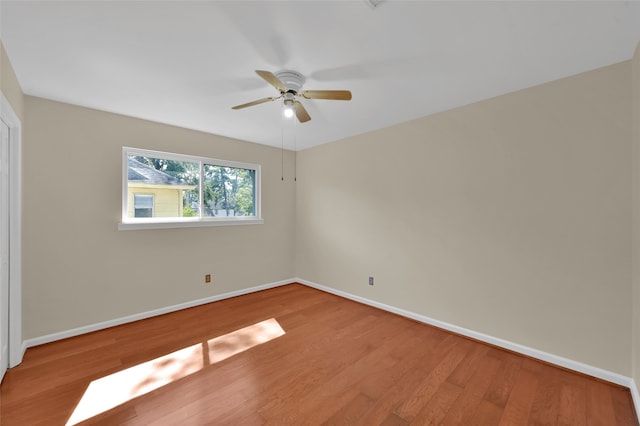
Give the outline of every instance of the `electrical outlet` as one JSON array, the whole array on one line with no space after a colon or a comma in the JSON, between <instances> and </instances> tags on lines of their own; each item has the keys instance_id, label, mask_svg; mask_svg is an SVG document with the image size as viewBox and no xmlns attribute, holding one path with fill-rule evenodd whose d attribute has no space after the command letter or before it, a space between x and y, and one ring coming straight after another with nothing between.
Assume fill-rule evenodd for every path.
<instances>
[{"instance_id":1,"label":"electrical outlet","mask_svg":"<svg viewBox=\"0 0 640 426\"><path fill-rule=\"evenodd\" d=\"M205 277L205 283L210 283L211 281L211 276L210 274L206 274Z\"/></svg>"},{"instance_id":2,"label":"electrical outlet","mask_svg":"<svg viewBox=\"0 0 640 426\"><path fill-rule=\"evenodd\" d=\"M374 285L374 277L370 276L369 279L369 285L372 286Z\"/></svg>"}]
</instances>

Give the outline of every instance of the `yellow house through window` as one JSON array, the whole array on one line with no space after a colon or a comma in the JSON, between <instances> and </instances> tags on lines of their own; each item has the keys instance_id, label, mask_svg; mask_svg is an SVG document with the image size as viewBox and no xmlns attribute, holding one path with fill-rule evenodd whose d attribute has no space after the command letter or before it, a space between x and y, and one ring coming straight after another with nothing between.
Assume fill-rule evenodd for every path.
<instances>
[{"instance_id":1,"label":"yellow house through window","mask_svg":"<svg viewBox=\"0 0 640 426\"><path fill-rule=\"evenodd\" d=\"M189 185L168 173L156 169L129 156L128 161L128 217L132 218L149 217L184 217L184 191L189 191L197 189L197 185Z\"/></svg>"}]
</instances>

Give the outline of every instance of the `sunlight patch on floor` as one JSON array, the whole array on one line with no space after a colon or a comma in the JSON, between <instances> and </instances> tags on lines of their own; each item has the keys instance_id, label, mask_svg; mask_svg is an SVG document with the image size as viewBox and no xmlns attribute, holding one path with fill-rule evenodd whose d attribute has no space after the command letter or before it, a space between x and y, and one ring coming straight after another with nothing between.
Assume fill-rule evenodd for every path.
<instances>
[{"instance_id":1,"label":"sunlight patch on floor","mask_svg":"<svg viewBox=\"0 0 640 426\"><path fill-rule=\"evenodd\" d=\"M90 383L67 423L67 426L74 425L152 391L201 370L206 366L216 363L256 346L286 334L276 319L272 318L215 338L179 350L155 359L112 374L96 380Z\"/></svg>"}]
</instances>

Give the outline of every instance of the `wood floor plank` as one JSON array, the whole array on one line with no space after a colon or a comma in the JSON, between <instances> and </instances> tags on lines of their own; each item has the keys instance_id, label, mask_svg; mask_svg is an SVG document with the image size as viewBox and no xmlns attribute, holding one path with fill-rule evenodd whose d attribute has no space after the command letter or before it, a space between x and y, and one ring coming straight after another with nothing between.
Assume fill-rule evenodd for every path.
<instances>
[{"instance_id":1,"label":"wood floor plank","mask_svg":"<svg viewBox=\"0 0 640 426\"><path fill-rule=\"evenodd\" d=\"M479 425L498 425L503 412L503 408L485 399L480 402L476 411L472 417L475 423Z\"/></svg>"},{"instance_id":2,"label":"wood floor plank","mask_svg":"<svg viewBox=\"0 0 640 426\"><path fill-rule=\"evenodd\" d=\"M507 355L498 357L503 362L489 387L485 396L486 400L500 407L504 407L507 402L517 378L523 359L512 354L503 352L502 354Z\"/></svg>"},{"instance_id":3,"label":"wood floor plank","mask_svg":"<svg viewBox=\"0 0 640 426\"><path fill-rule=\"evenodd\" d=\"M563 369L424 324L298 284L291 284L107 329L29 349L22 364L8 371L0 387L0 422L1 426L64 425L71 418L80 419L79 409L88 409L84 425L191 425L336 424L385 425L466 424L479 425L574 424L639 425L628 389ZM255 336L236 333L274 319L283 330L275 338L247 346ZM119 379L112 389L99 394L94 406L90 404L93 389ZM108 401L113 396L125 395L124 400ZM210 352L210 342L216 342L215 351Z\"/></svg>"},{"instance_id":4,"label":"wood floor plank","mask_svg":"<svg viewBox=\"0 0 640 426\"><path fill-rule=\"evenodd\" d=\"M462 392L448 411L442 422L443 425L451 425L472 424L474 421L473 417L483 399L489 385L495 376L500 365L500 361L490 357L486 357L483 363L477 369L468 381L464 385Z\"/></svg>"},{"instance_id":5,"label":"wood floor plank","mask_svg":"<svg viewBox=\"0 0 640 426\"><path fill-rule=\"evenodd\" d=\"M595 380L587 383L587 425L598 426L610 425L616 423L613 402L611 395L611 387Z\"/></svg>"},{"instance_id":6,"label":"wood floor plank","mask_svg":"<svg viewBox=\"0 0 640 426\"><path fill-rule=\"evenodd\" d=\"M359 420L362 416L375 402L373 399L362 393L358 393L354 398L347 403L324 422L323 425L353 424Z\"/></svg>"},{"instance_id":7,"label":"wood floor plank","mask_svg":"<svg viewBox=\"0 0 640 426\"><path fill-rule=\"evenodd\" d=\"M584 384L580 385L567 384L563 384L561 390L561 398L558 419L558 426L581 425L586 425L587 407L586 392Z\"/></svg>"},{"instance_id":8,"label":"wood floor plank","mask_svg":"<svg viewBox=\"0 0 640 426\"><path fill-rule=\"evenodd\" d=\"M394 413L390 413L383 421L379 423L380 425L381 426L405 426L410 424L404 420L400 418Z\"/></svg>"},{"instance_id":9,"label":"wood floor plank","mask_svg":"<svg viewBox=\"0 0 640 426\"><path fill-rule=\"evenodd\" d=\"M466 384L475 373L479 366L486 362L484 358L490 347L483 345L472 345L470 349L463 360L447 378L447 381L462 387Z\"/></svg>"},{"instance_id":10,"label":"wood floor plank","mask_svg":"<svg viewBox=\"0 0 640 426\"><path fill-rule=\"evenodd\" d=\"M515 385L507 402L500 421L500 425L509 426L507 425L527 424L530 417L530 413L537 387L539 379L535 374L523 369L519 373Z\"/></svg>"},{"instance_id":11,"label":"wood floor plank","mask_svg":"<svg viewBox=\"0 0 640 426\"><path fill-rule=\"evenodd\" d=\"M445 356L441 358L441 361L422 382L418 387L395 411L398 416L408 421L412 421L418 412L422 409L423 405L431 399L440 387L449 377L462 361L468 353L472 346L470 342L461 342L450 350Z\"/></svg>"},{"instance_id":12,"label":"wood floor plank","mask_svg":"<svg viewBox=\"0 0 640 426\"><path fill-rule=\"evenodd\" d=\"M448 413L450 408L460 395L463 389L455 384L445 381L441 385L433 397L425 404L422 407L413 419L412 423L419 425L437 425L441 424L443 420Z\"/></svg>"},{"instance_id":13,"label":"wood floor plank","mask_svg":"<svg viewBox=\"0 0 640 426\"><path fill-rule=\"evenodd\" d=\"M126 407L118 408L98 415L84 422L85 426L100 426L125 425L134 420L137 416L137 414L135 406L128 406Z\"/></svg>"},{"instance_id":14,"label":"wood floor plank","mask_svg":"<svg viewBox=\"0 0 640 426\"><path fill-rule=\"evenodd\" d=\"M538 385L534 397L533 403L531 407L529 424L542 426L552 424L556 424L560 407L561 382L554 373L550 375L542 376L538 377Z\"/></svg>"}]
</instances>

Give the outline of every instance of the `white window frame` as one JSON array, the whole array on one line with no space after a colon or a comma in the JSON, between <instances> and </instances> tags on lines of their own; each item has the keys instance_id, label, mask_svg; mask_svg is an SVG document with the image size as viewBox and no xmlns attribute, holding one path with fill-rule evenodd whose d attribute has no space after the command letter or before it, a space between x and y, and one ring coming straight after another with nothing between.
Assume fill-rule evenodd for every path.
<instances>
[{"instance_id":1,"label":"white window frame","mask_svg":"<svg viewBox=\"0 0 640 426\"><path fill-rule=\"evenodd\" d=\"M264 223L261 213L261 165L245 163L188 155L128 147L122 147L122 206L121 221L118 225L119 230L153 229L166 228L242 225L252 225ZM177 161L194 162L200 164L200 176L203 176L203 164L228 167L255 170L255 216L236 216L214 217L201 216L197 217L169 217L135 218L128 217L128 159L129 155L159 158ZM199 184L200 200L203 201L202 184Z\"/></svg>"}]
</instances>

